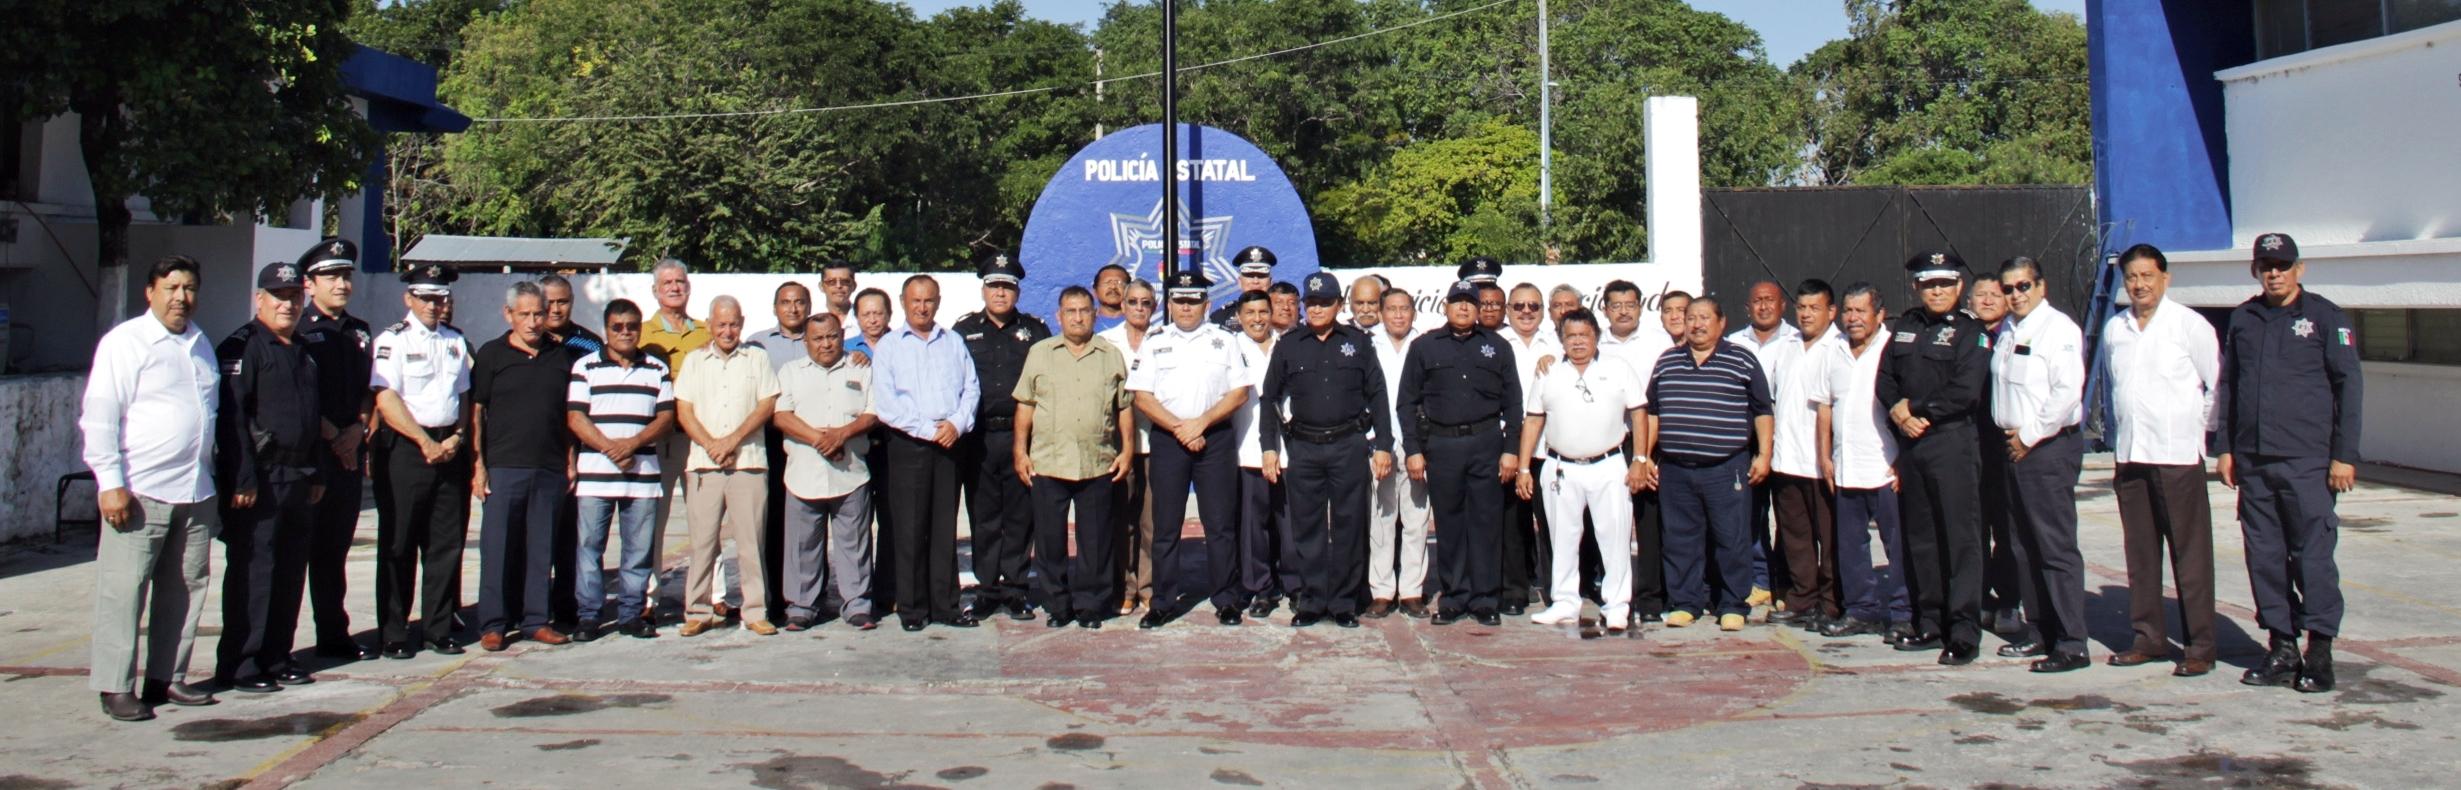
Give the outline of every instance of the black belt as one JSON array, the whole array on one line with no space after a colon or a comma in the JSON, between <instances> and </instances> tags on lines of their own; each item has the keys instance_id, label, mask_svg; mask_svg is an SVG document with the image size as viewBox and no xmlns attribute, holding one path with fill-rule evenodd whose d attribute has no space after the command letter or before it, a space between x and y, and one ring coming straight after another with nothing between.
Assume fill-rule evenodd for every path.
<instances>
[{"instance_id":1,"label":"black belt","mask_svg":"<svg viewBox=\"0 0 2461 790\"><path fill-rule=\"evenodd\" d=\"M1000 417L986 417L978 420L978 430L983 432L1012 431L1014 426L1014 416L1002 416Z\"/></svg>"},{"instance_id":2,"label":"black belt","mask_svg":"<svg viewBox=\"0 0 2461 790\"><path fill-rule=\"evenodd\" d=\"M1547 456L1553 461L1576 465L1587 465L1606 460L1620 454L1620 448L1596 455L1577 458L1564 456L1550 451Z\"/></svg>"},{"instance_id":3,"label":"black belt","mask_svg":"<svg viewBox=\"0 0 2461 790\"><path fill-rule=\"evenodd\" d=\"M1287 424L1284 428L1284 433L1292 438L1317 444L1331 444L1358 435L1366 430L1367 421L1362 418L1349 423L1323 427L1311 426L1295 422Z\"/></svg>"},{"instance_id":4,"label":"black belt","mask_svg":"<svg viewBox=\"0 0 2461 790\"><path fill-rule=\"evenodd\" d=\"M1495 427L1493 423L1477 422L1460 425L1447 425L1429 420L1423 422L1425 432L1432 437L1445 437L1449 438L1466 437L1476 435L1483 430Z\"/></svg>"},{"instance_id":5,"label":"black belt","mask_svg":"<svg viewBox=\"0 0 2461 790\"><path fill-rule=\"evenodd\" d=\"M1711 458L1673 453L1668 453L1665 458L1667 462L1673 465L1691 469L1709 468L1725 464L1742 455L1744 451L1739 451L1721 457Z\"/></svg>"}]
</instances>

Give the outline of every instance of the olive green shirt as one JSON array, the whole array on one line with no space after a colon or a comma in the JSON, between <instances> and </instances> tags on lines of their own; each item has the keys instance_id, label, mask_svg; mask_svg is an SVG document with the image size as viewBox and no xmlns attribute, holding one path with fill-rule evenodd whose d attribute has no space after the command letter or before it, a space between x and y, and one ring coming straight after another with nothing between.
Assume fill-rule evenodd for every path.
<instances>
[{"instance_id":1,"label":"olive green shirt","mask_svg":"<svg viewBox=\"0 0 2461 790\"><path fill-rule=\"evenodd\" d=\"M1098 337L1088 339L1083 357L1071 353L1064 337L1053 336L1032 345L1012 395L1020 405L1035 407L1027 453L1037 475L1075 482L1107 474L1120 452L1119 413L1130 406L1131 395L1124 386L1127 373L1124 354L1114 345Z\"/></svg>"}]
</instances>

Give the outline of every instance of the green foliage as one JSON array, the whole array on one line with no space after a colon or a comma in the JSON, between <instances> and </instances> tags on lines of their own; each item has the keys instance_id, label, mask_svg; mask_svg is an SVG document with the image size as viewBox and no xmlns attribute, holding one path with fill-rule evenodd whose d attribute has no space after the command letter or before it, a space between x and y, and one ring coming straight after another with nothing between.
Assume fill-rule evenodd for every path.
<instances>
[{"instance_id":1,"label":"green foliage","mask_svg":"<svg viewBox=\"0 0 2461 790\"><path fill-rule=\"evenodd\" d=\"M2092 162L2084 26L2073 16L2036 11L2024 0L1846 0L1852 35L1815 51L1791 69L1812 97L1803 121L1815 146L1812 181L1830 184L1956 184L2081 183L2090 179Z\"/></svg>"},{"instance_id":2,"label":"green foliage","mask_svg":"<svg viewBox=\"0 0 2461 790\"><path fill-rule=\"evenodd\" d=\"M1512 260L1537 260L1540 252L1536 205L1539 172L1532 151L1538 146L1535 131L1492 118L1475 126L1468 136L1436 140L1402 149L1359 181L1328 189L1313 205L1321 222L1338 228L1364 248L1400 251L1399 261L1453 263L1481 254Z\"/></svg>"}]
</instances>

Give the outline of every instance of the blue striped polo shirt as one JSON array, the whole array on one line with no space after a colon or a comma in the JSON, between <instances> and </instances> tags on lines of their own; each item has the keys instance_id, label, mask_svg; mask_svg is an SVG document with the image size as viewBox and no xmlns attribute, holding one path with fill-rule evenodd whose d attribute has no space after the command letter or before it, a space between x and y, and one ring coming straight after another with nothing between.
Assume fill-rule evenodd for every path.
<instances>
[{"instance_id":1,"label":"blue striped polo shirt","mask_svg":"<svg viewBox=\"0 0 2461 790\"><path fill-rule=\"evenodd\" d=\"M1694 462L1717 462L1751 447L1754 417L1772 415L1772 404L1767 378L1752 352L1722 339L1706 361L1696 364L1691 347L1680 344L1660 354L1650 380L1647 410L1659 420L1657 447L1670 456Z\"/></svg>"}]
</instances>

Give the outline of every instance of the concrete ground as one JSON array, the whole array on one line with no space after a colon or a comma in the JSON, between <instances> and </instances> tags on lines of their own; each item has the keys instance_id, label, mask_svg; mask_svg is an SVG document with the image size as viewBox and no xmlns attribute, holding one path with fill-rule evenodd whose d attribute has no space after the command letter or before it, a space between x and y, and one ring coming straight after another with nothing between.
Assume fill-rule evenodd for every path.
<instances>
[{"instance_id":1,"label":"concrete ground","mask_svg":"<svg viewBox=\"0 0 2461 790\"><path fill-rule=\"evenodd\" d=\"M1288 628L1287 612L1237 629L1215 626L1205 612L1150 633L1119 619L1097 633L1002 619L981 629L856 632L840 624L766 638L733 628L693 638L629 639L340 665L311 661L320 682L258 697L228 691L213 708L162 708L154 721L125 725L103 718L85 684L91 544L20 544L0 550L0 788L257 786L764 787L1059 787L1320 786L1379 787L1713 786L2411 787L2456 781L2461 706L2461 613L2443 592L2461 583L2460 498L2371 484L2343 499L2342 566L2349 603L2337 694L2308 695L2236 682L2259 654L2230 492L2214 484L2224 666L2205 678L2173 679L2168 663L2039 677L1989 653L1972 667L1939 668L1930 653L1893 653L1871 638L1832 640L1757 624L1740 633L1651 627L1639 641L1510 620L1499 629L1390 618L1357 630ZM2128 640L2119 528L2106 460L2090 464L2079 493L2097 662ZM352 557L354 624L372 627L372 511ZM217 615L209 611L191 677L209 676Z\"/></svg>"}]
</instances>

